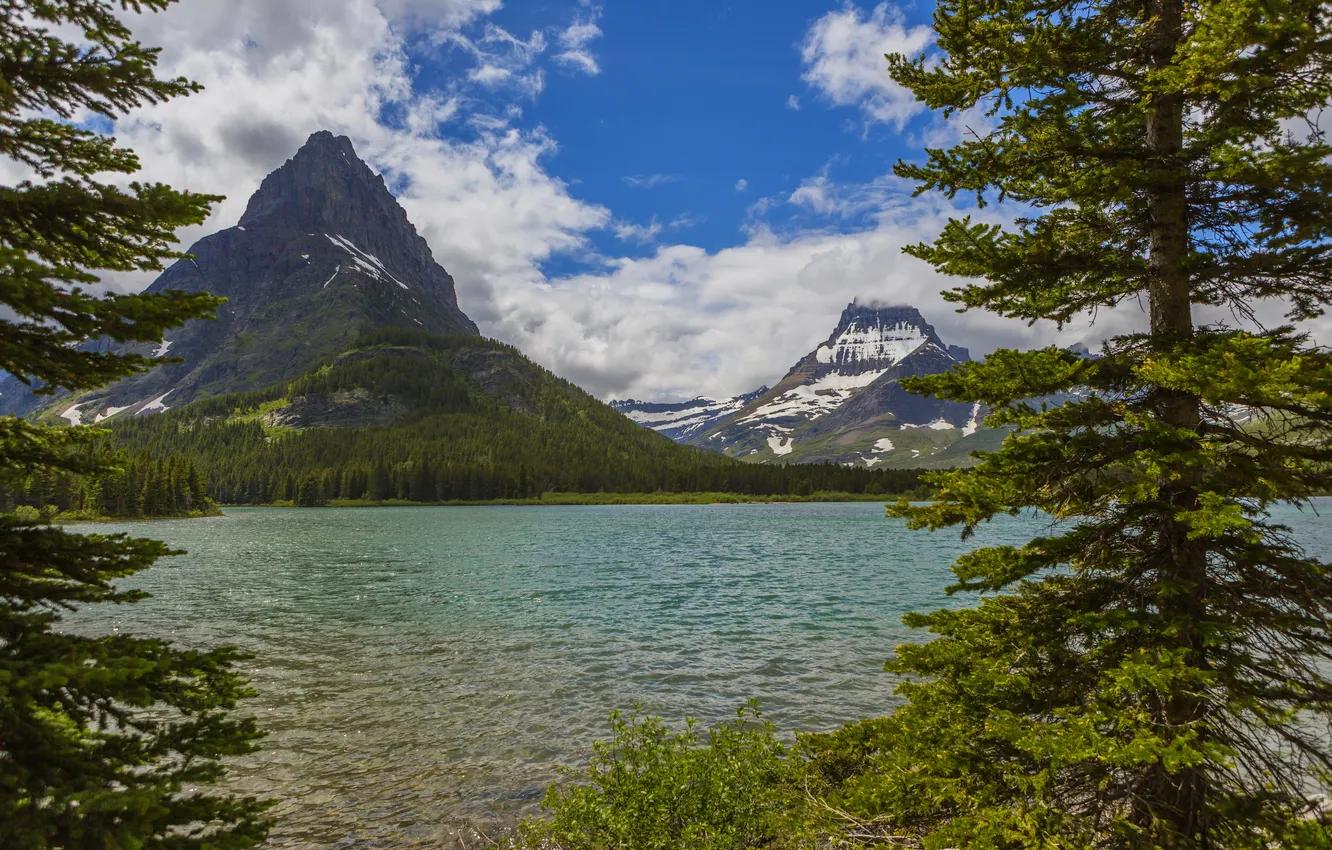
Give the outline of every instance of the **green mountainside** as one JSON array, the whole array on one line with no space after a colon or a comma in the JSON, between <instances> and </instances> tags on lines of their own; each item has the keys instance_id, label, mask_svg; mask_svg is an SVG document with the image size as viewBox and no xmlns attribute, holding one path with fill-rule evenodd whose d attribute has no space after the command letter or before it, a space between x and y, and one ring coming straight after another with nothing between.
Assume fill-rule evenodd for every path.
<instances>
[{"instance_id":1,"label":"green mountainside","mask_svg":"<svg viewBox=\"0 0 1332 850\"><path fill-rule=\"evenodd\" d=\"M225 504L321 504L334 499L432 502L533 498L545 492L597 493L728 492L759 496L834 491L855 494L904 493L919 486L916 472L856 469L838 465L757 466L677 443L635 424L591 396L526 359L514 348L475 336L439 336L411 329L382 329L363 333L352 348L292 381L261 390L214 397L162 413L109 422L114 448L155 458L176 457L205 471L211 497Z\"/></svg>"}]
</instances>

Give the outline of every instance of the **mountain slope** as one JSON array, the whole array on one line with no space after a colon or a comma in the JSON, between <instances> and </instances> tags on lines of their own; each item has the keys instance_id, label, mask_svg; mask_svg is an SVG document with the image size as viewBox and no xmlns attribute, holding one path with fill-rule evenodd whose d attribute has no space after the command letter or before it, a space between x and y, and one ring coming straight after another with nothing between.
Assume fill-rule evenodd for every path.
<instances>
[{"instance_id":1,"label":"mountain slope","mask_svg":"<svg viewBox=\"0 0 1332 850\"><path fill-rule=\"evenodd\" d=\"M595 492L718 491L763 495L836 490L857 493L905 492L918 485L915 472L875 471L834 466L766 467L739 463L717 454L678 444L638 426L583 391L529 361L511 347L473 336L440 337L414 330L392 329L364 333L349 349L297 379L262 390L210 398L158 415L111 420L115 446L155 457L177 457L207 471L210 495L224 503L259 504L286 499L311 504L334 498L434 501L532 497L548 491Z\"/></svg>"},{"instance_id":2,"label":"mountain slope","mask_svg":"<svg viewBox=\"0 0 1332 850\"><path fill-rule=\"evenodd\" d=\"M207 236L188 249L195 257L174 263L149 287L149 291L207 291L228 298L214 321L195 321L168 333L165 344L126 347L136 353L181 359L77 399L58 399L50 409L72 422L89 423L163 410L213 395L258 388L297 377L321 360L346 349L363 328L415 326L431 333L475 335L478 329L458 307L453 280L437 262L380 176L358 159L349 139L316 132L292 158L263 181L237 226ZM11 378L0 389L0 412L26 414L51 400L31 397Z\"/></svg>"}]
</instances>

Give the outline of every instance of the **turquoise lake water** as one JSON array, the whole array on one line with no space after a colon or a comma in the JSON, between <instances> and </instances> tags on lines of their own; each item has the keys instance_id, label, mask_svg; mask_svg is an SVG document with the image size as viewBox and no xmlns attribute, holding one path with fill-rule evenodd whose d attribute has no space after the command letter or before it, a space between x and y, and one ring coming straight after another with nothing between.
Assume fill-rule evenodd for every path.
<instances>
[{"instance_id":1,"label":"turquoise lake water","mask_svg":"<svg viewBox=\"0 0 1332 850\"><path fill-rule=\"evenodd\" d=\"M577 763L606 728L607 712L639 703L672 721L726 719L751 697L782 730L815 730L892 710L894 681L881 668L896 643L923 637L900 626L902 613L973 601L944 595L953 557L977 545L1021 542L1048 528L1039 518L1004 519L964 544L955 533L911 533L876 504L495 508L236 509L214 519L77 527L80 532L126 531L190 550L126 582L155 594L143 603L80 613L72 621L79 630L120 629L197 646L235 643L256 656L245 668L262 695L247 705L269 733L261 752L235 764L230 782L238 790L281 798L274 847L345 848L476 846L475 830L492 833L535 807L559 764ZM1281 512L1310 551L1332 560L1332 523L1316 514Z\"/></svg>"}]
</instances>

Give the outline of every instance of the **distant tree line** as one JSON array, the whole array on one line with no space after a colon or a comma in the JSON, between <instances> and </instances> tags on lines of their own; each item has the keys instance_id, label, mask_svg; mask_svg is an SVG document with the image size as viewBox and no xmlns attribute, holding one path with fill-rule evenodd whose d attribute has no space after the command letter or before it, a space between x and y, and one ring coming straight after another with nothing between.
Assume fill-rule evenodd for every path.
<instances>
[{"instance_id":1,"label":"distant tree line","mask_svg":"<svg viewBox=\"0 0 1332 850\"><path fill-rule=\"evenodd\" d=\"M203 471L208 495L221 504L257 505L288 501L312 507L333 500L475 501L534 498L546 492L606 493L725 492L752 495L806 495L830 491L858 494L901 494L916 491L921 485L919 470L873 470L828 464L780 466L750 465L700 451L633 454L613 451L573 429L534 422L518 415L482 419L465 415L446 415L403 426L362 429L315 429L271 437L259 422L182 422L139 420L114 435L119 442Z\"/></svg>"},{"instance_id":2,"label":"distant tree line","mask_svg":"<svg viewBox=\"0 0 1332 850\"><path fill-rule=\"evenodd\" d=\"M196 463L180 457L155 459L142 452L136 456L106 457L104 450L98 460L100 472L80 474L55 468L28 473L0 483L0 513L22 513L50 519L63 515L88 518L107 517L184 517L212 511L216 506L209 497L207 477Z\"/></svg>"}]
</instances>

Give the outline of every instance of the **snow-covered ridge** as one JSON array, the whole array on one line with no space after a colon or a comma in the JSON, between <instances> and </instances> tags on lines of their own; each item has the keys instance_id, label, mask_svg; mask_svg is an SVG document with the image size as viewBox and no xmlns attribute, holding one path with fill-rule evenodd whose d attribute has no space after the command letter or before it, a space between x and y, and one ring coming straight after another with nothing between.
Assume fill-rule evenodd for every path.
<instances>
[{"instance_id":1,"label":"snow-covered ridge","mask_svg":"<svg viewBox=\"0 0 1332 850\"><path fill-rule=\"evenodd\" d=\"M864 324L857 320L839 334L832 344L820 346L815 353L817 362L827 364L852 364L866 362L885 361L890 364L898 362L916 350L929 339L919 326L904 321L892 325Z\"/></svg>"}]
</instances>

